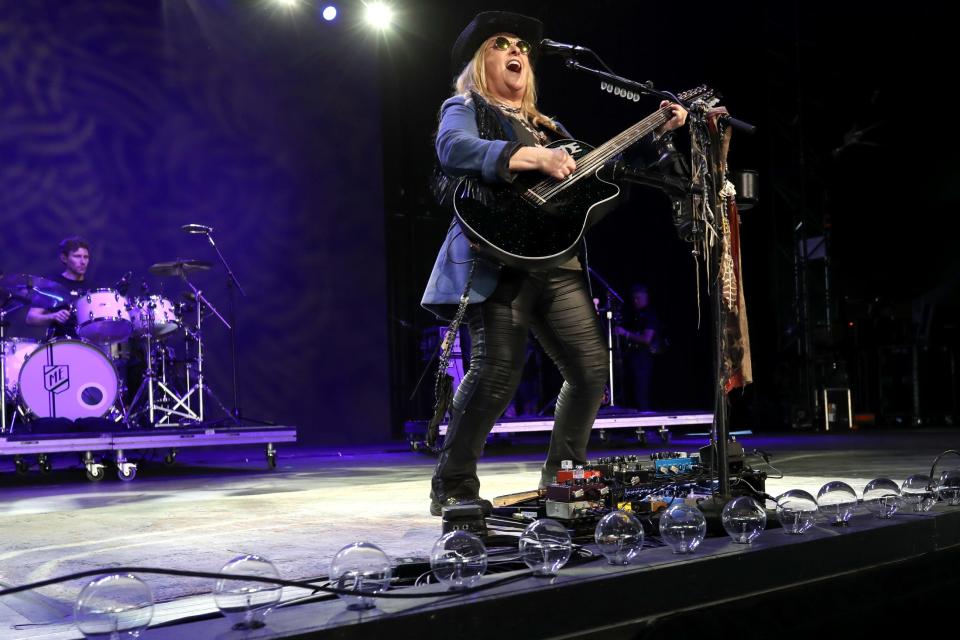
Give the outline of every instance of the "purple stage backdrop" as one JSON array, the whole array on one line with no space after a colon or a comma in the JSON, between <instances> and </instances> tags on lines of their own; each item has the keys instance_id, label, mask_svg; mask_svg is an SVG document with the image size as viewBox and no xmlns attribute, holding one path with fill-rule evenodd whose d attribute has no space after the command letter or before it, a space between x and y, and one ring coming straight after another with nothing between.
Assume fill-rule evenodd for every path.
<instances>
[{"instance_id":1,"label":"purple stage backdrop","mask_svg":"<svg viewBox=\"0 0 960 640\"><path fill-rule=\"evenodd\" d=\"M195 278L225 316L229 311L225 272L205 239L179 230L186 223L208 224L248 295L237 299L241 400L244 415L300 426L303 440L318 442L381 440L390 434L385 299L386 280L376 43L349 31L347 23L326 23L317 15L295 15L269 3L213 1L41 0L0 3L0 270L49 275L58 272L56 244L63 236L80 234L92 243L91 283L109 287L128 270L134 271L134 294L145 280L151 290L177 300L185 287L178 280L148 275L149 264L183 258L211 260L215 267ZM205 320L208 354L204 366L216 395L231 408L229 334L215 317ZM10 331L16 335L35 335L19 314Z\"/></svg>"}]
</instances>

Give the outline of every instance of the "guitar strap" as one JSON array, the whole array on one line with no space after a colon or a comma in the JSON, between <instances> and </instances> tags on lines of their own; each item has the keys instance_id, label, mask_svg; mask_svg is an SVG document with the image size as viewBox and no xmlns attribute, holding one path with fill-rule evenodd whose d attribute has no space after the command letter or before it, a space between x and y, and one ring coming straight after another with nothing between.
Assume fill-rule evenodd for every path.
<instances>
[{"instance_id":1,"label":"guitar strap","mask_svg":"<svg viewBox=\"0 0 960 640\"><path fill-rule=\"evenodd\" d=\"M434 386L434 411L426 429L426 444L436 451L435 445L439 437L439 426L451 406L453 396L452 379L447 372L450 354L469 302L469 296L478 258L474 258L456 311L447 329L446 336L442 344ZM472 91L468 99L472 101L476 114L476 123L479 137L486 140L495 140L508 138L501 123L502 115L481 96ZM435 159L433 172L432 189L433 195L442 207L452 206L454 194L461 178L454 178L446 174Z\"/></svg>"},{"instance_id":2,"label":"guitar strap","mask_svg":"<svg viewBox=\"0 0 960 640\"><path fill-rule=\"evenodd\" d=\"M461 296L457 310L448 328L441 346L442 350L439 358L434 387L434 412L427 426L426 435L427 446L436 451L435 445L439 435L439 426L451 406L453 397L452 378L447 372L450 355L467 308L472 281L477 262L476 258L472 262L464 290Z\"/></svg>"}]
</instances>

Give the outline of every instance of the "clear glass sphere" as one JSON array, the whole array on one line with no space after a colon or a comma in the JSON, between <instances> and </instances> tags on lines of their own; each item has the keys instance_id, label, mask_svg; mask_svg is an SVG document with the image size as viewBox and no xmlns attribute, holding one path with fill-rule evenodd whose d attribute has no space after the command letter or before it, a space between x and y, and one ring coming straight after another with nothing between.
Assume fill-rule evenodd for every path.
<instances>
[{"instance_id":1,"label":"clear glass sphere","mask_svg":"<svg viewBox=\"0 0 960 640\"><path fill-rule=\"evenodd\" d=\"M633 514L623 511L614 511L601 518L595 529L595 541L601 552L607 559L610 564L621 565L627 565L641 551L644 540L644 531L641 523Z\"/></svg>"},{"instance_id":2,"label":"clear glass sphere","mask_svg":"<svg viewBox=\"0 0 960 640\"><path fill-rule=\"evenodd\" d=\"M74 620L80 632L87 638L118 640L122 638L136 638L149 624L152 618L154 607L153 595L148 585L138 578L129 574L115 574L98 578L88 583L81 591L74 605Z\"/></svg>"},{"instance_id":3,"label":"clear glass sphere","mask_svg":"<svg viewBox=\"0 0 960 640\"><path fill-rule=\"evenodd\" d=\"M932 486L931 477L921 474L916 474L908 477L901 486L901 496L905 508L909 509L916 512L922 512L929 511L935 503L936 499Z\"/></svg>"},{"instance_id":4,"label":"clear glass sphere","mask_svg":"<svg viewBox=\"0 0 960 640\"><path fill-rule=\"evenodd\" d=\"M864 488L862 496L864 506L878 518L891 518L901 507L900 487L893 481L886 478L878 478L869 482Z\"/></svg>"},{"instance_id":5,"label":"clear glass sphere","mask_svg":"<svg viewBox=\"0 0 960 640\"><path fill-rule=\"evenodd\" d=\"M554 576L570 559L572 552L572 544L570 536L565 527L555 520L549 519L540 519L527 526L521 535L519 542L519 549L521 557L536 576Z\"/></svg>"},{"instance_id":6,"label":"clear glass sphere","mask_svg":"<svg viewBox=\"0 0 960 640\"><path fill-rule=\"evenodd\" d=\"M432 549L430 562L433 574L438 580L453 589L463 589L475 585L486 572L488 557L486 548L482 541L473 533L458 530L447 533L437 540Z\"/></svg>"},{"instance_id":7,"label":"clear glass sphere","mask_svg":"<svg viewBox=\"0 0 960 640\"><path fill-rule=\"evenodd\" d=\"M265 582L223 578L217 581L214 592L215 604L234 629L255 629L265 626L264 619L268 609L280 601L282 592L282 586ZM275 566L267 559L254 555L244 555L233 559L221 568L220 573L236 574L279 579L280 575Z\"/></svg>"},{"instance_id":8,"label":"clear glass sphere","mask_svg":"<svg viewBox=\"0 0 960 640\"><path fill-rule=\"evenodd\" d=\"M953 469L941 472L937 484L937 493L940 499L952 506L960 505L960 469Z\"/></svg>"},{"instance_id":9,"label":"clear glass sphere","mask_svg":"<svg viewBox=\"0 0 960 640\"><path fill-rule=\"evenodd\" d=\"M674 553L679 554L692 553L699 545L706 535L707 527L705 516L698 508L682 503L671 506L660 515L659 529L662 540L671 547Z\"/></svg>"},{"instance_id":10,"label":"clear glass sphere","mask_svg":"<svg viewBox=\"0 0 960 640\"><path fill-rule=\"evenodd\" d=\"M374 544L365 542L357 542L344 547L334 556L329 571L329 577L332 587L356 592L361 595L338 594L347 604L347 608L353 610L369 609L375 607L375 598L363 594L374 594L388 589L392 574L392 564L387 554Z\"/></svg>"},{"instance_id":11,"label":"clear glass sphere","mask_svg":"<svg viewBox=\"0 0 960 640\"><path fill-rule=\"evenodd\" d=\"M815 524L819 509L817 501L810 493L797 489L786 491L777 498L777 515L782 527L787 534L802 535Z\"/></svg>"},{"instance_id":12,"label":"clear glass sphere","mask_svg":"<svg viewBox=\"0 0 960 640\"><path fill-rule=\"evenodd\" d=\"M846 526L855 512L858 502L858 498L854 489L846 483L841 481L833 481L827 483L820 488L816 500L819 506L820 514L835 526Z\"/></svg>"},{"instance_id":13,"label":"clear glass sphere","mask_svg":"<svg viewBox=\"0 0 960 640\"><path fill-rule=\"evenodd\" d=\"M749 544L763 532L767 522L766 511L757 501L748 496L740 496L728 502L722 510L721 521L725 530L734 542L744 544Z\"/></svg>"}]
</instances>

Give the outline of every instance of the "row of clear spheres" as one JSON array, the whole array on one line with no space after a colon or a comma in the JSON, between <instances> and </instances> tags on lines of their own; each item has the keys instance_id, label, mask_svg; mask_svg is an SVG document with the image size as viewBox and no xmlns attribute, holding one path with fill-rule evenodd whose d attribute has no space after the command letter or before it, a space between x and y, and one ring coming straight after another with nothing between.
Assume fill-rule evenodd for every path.
<instances>
[{"instance_id":1,"label":"row of clear spheres","mask_svg":"<svg viewBox=\"0 0 960 640\"><path fill-rule=\"evenodd\" d=\"M81 592L75 604L75 620L80 631L87 637L135 637L151 623L154 601L150 587L134 575L109 575L90 582ZM334 556L329 571L330 586L343 591L338 594L352 611L375 607L375 594L388 589L394 568L386 553L372 543L360 542L345 546ZM901 510L928 511L938 499L960 506L960 469L943 472L934 487L927 475L912 475L900 485L884 477L873 480L864 487L862 501L867 510L881 518L889 518ZM803 534L819 520L838 526L847 525L859 504L855 490L840 480L825 484L815 497L804 490L790 490L776 498L778 520L787 534ZM453 531L439 538L432 549L430 563L434 577L455 591L473 587L487 571L488 557L484 543L471 532ZM216 605L235 629L252 629L264 626L264 617L281 601L281 585L225 578L217 581L214 596ZM553 519L539 519L527 526L519 538L520 557L536 576L554 576L571 559L573 545L566 527ZM644 547L644 528L634 514L625 511L614 511L602 517L595 529L595 542L610 564L628 565ZM678 554L693 553L707 533L706 518L698 507L681 502L668 507L660 516L660 538ZM750 544L766 529L766 510L750 496L742 496L729 501L722 510L721 523L734 543ZM243 555L226 564L220 572L279 580L280 574L271 562L256 555Z\"/></svg>"}]
</instances>

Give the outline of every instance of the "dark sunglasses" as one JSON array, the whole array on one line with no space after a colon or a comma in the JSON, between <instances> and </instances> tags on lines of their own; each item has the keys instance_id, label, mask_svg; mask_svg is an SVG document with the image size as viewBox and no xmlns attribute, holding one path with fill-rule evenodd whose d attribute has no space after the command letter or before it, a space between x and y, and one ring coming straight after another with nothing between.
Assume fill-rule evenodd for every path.
<instances>
[{"instance_id":1,"label":"dark sunglasses","mask_svg":"<svg viewBox=\"0 0 960 640\"><path fill-rule=\"evenodd\" d=\"M522 39L518 39L515 43L512 43L507 37L499 36L494 40L493 44L495 48L502 51L506 51L514 44L516 45L522 54L527 55L531 52L532 46L530 43Z\"/></svg>"}]
</instances>

